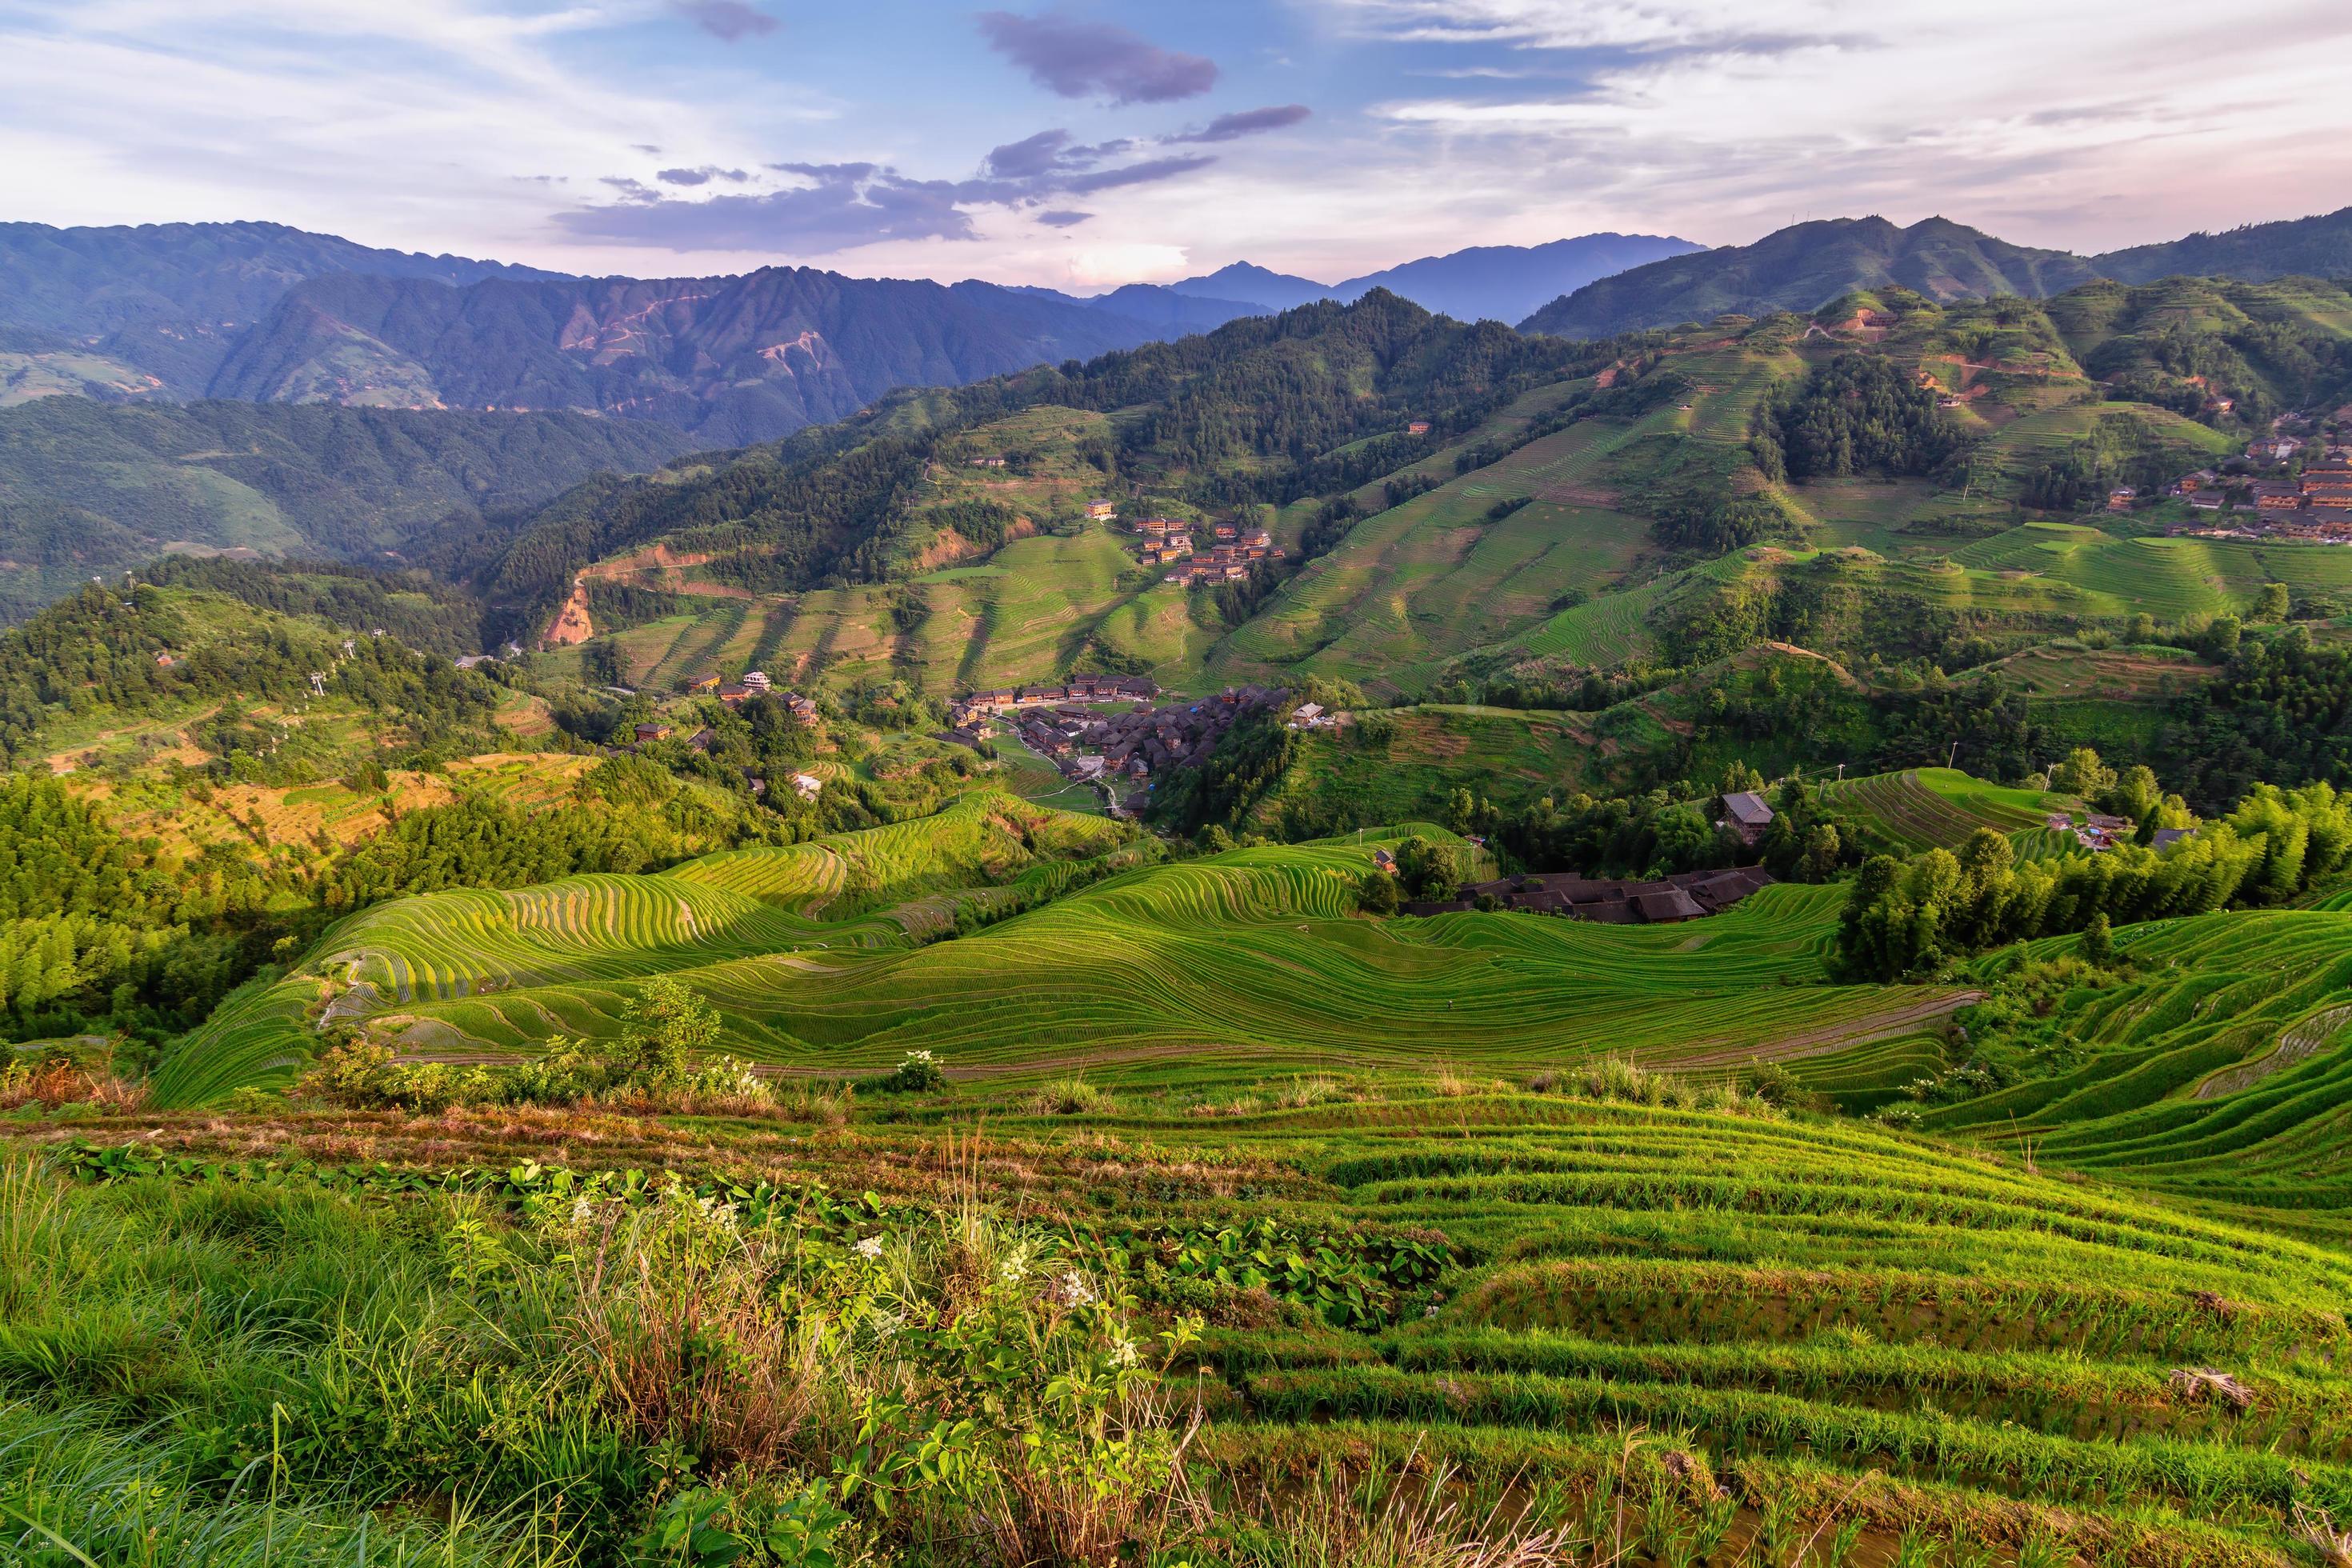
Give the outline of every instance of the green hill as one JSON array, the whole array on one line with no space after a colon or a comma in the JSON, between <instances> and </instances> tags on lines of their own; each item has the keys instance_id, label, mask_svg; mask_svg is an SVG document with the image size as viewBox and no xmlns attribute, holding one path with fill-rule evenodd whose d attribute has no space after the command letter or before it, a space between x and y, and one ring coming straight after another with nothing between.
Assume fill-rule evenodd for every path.
<instances>
[{"instance_id":1,"label":"green hill","mask_svg":"<svg viewBox=\"0 0 2352 1568\"><path fill-rule=\"evenodd\" d=\"M1779 230L1747 247L1728 247L1646 264L1593 282L1542 308L1520 324L1523 331L1575 338L1594 338L1687 321L1706 322L1728 314L1759 317L1785 310L1810 312L1848 291L1896 285L1940 301L2009 294L2037 298L2096 278L2096 267L2067 253L2013 246L1965 226L1935 216L1905 227L1874 217L1812 221Z\"/></svg>"},{"instance_id":2,"label":"green hill","mask_svg":"<svg viewBox=\"0 0 2352 1568\"><path fill-rule=\"evenodd\" d=\"M1851 292L1897 287L1941 301L2008 296L2039 300L2104 278L2135 285L2183 277L2221 277L2263 284L2285 278L2341 279L2352 273L2352 211L2263 225L2092 256L2016 246L1938 216L1901 228L1880 217L1827 219L1794 225L1751 243L1658 260L1602 278L1549 303L1520 323L1523 331L1591 339L1730 315L1759 317L1784 310L1810 313Z\"/></svg>"},{"instance_id":3,"label":"green hill","mask_svg":"<svg viewBox=\"0 0 2352 1568\"><path fill-rule=\"evenodd\" d=\"M121 406L58 395L0 412L0 619L18 619L89 579L141 565L166 552L324 559L379 564L402 558L437 534L497 537L507 515L533 507L599 471L647 471L679 453L685 438L660 426L569 415L267 405L219 402Z\"/></svg>"},{"instance_id":4,"label":"green hill","mask_svg":"<svg viewBox=\"0 0 2352 1568\"><path fill-rule=\"evenodd\" d=\"M2034 966L2069 952L2070 942L2040 943L1978 962L1976 973L1994 987L1994 999L1969 1018L1977 1072L1956 1071L1930 1100L1924 1125L1972 1133L2043 1162L2216 1205L2284 1209L2309 1234L2336 1233L2352 1205L2352 1131L2345 1127L2343 1083L2352 1055L2352 914L2285 910L2150 921L2117 932L2125 966L2116 976L2042 976ZM2036 997L2056 1003L2042 1017Z\"/></svg>"},{"instance_id":5,"label":"green hill","mask_svg":"<svg viewBox=\"0 0 2352 1568\"><path fill-rule=\"evenodd\" d=\"M170 1099L215 1095L300 1061L311 1032L298 1021L331 998L357 994L336 1008L375 1037L427 1054L529 1051L555 1032L610 1036L642 977L673 973L713 998L740 1052L794 1071L836 1072L887 1064L919 1046L993 1070L1031 1071L1169 1058L1275 1064L1572 1061L1612 1051L1684 1067L1803 1055L1912 1030L1958 1004L1947 994L1818 984L1839 898L1835 889L1778 888L1700 927L1640 929L1507 914L1377 922L1355 914L1356 888L1379 838L1255 849L1127 872L957 941L908 948L862 915L843 926L820 901L835 858L864 854L843 841L718 857L628 884L567 883L523 895L452 894L386 906L337 928L286 980L248 994L183 1044L161 1081ZM815 925L784 924L761 900L821 910ZM883 831L929 843L937 820ZM1638 996L1643 1022L1631 1028L1622 1008ZM902 887L846 907L876 910Z\"/></svg>"}]
</instances>

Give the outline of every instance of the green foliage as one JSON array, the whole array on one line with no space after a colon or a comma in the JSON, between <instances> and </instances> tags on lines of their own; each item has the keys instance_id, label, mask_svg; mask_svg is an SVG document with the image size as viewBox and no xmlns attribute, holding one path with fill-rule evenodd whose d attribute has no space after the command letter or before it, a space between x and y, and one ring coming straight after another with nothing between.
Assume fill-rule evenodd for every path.
<instances>
[{"instance_id":1,"label":"green foliage","mask_svg":"<svg viewBox=\"0 0 2352 1568\"><path fill-rule=\"evenodd\" d=\"M1396 867L1394 879L1404 897L1417 900L1446 901L1455 898L1464 872L1462 851L1457 846L1414 834L1397 843L1393 850Z\"/></svg>"},{"instance_id":2,"label":"green foliage","mask_svg":"<svg viewBox=\"0 0 2352 1568\"><path fill-rule=\"evenodd\" d=\"M1847 353L1814 368L1800 385L1781 398L1759 405L1751 435L1751 452L1769 479L1839 478L1866 472L1899 475L1929 474L1955 458L1962 444L1956 424L1937 407L1935 395L1890 357Z\"/></svg>"},{"instance_id":3,"label":"green foliage","mask_svg":"<svg viewBox=\"0 0 2352 1568\"><path fill-rule=\"evenodd\" d=\"M1277 786L1290 768L1298 746L1297 732L1286 727L1285 704L1278 702L1244 714L1226 730L1205 758L1172 772L1157 784L1151 805L1153 818L1188 835L1207 824L1238 828L1259 800Z\"/></svg>"},{"instance_id":4,"label":"green foliage","mask_svg":"<svg viewBox=\"0 0 2352 1568\"><path fill-rule=\"evenodd\" d=\"M116 404L61 395L0 411L0 619L19 620L100 573L109 576L187 545L360 563L380 562L388 549L408 555L443 534L502 534L515 514L604 469L646 471L684 449L677 432L644 421L593 418L572 413L509 413L348 406L324 402L225 402Z\"/></svg>"},{"instance_id":5,"label":"green foliage","mask_svg":"<svg viewBox=\"0 0 2352 1568\"><path fill-rule=\"evenodd\" d=\"M2352 800L2321 783L2291 792L2259 785L2226 821L2210 824L2163 853L2126 845L2105 852L2017 864L2009 840L1990 829L1979 829L1956 855L1937 847L1906 862L1877 856L1865 863L1841 917L1838 960L1849 973L1885 979L1931 971L1952 959L2014 942L2086 930L2095 921L2128 922L2243 906L2284 903L2352 861Z\"/></svg>"}]
</instances>

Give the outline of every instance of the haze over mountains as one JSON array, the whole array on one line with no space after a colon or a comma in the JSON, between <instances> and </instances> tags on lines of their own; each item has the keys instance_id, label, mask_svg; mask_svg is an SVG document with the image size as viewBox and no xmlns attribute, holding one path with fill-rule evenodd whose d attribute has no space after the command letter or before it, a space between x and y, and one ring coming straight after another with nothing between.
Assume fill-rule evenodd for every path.
<instances>
[{"instance_id":1,"label":"haze over mountains","mask_svg":"<svg viewBox=\"0 0 2352 1568\"><path fill-rule=\"evenodd\" d=\"M1517 323L1549 301L1608 276L1647 262L1702 251L1704 247L1676 237L1601 233L1530 247L1479 247L1416 260L1329 285L1242 262L1168 286L1171 291L1193 298L1238 300L1277 310L1320 300L1350 302L1375 288L1385 288L1433 311L1464 321L1495 320Z\"/></svg>"}]
</instances>

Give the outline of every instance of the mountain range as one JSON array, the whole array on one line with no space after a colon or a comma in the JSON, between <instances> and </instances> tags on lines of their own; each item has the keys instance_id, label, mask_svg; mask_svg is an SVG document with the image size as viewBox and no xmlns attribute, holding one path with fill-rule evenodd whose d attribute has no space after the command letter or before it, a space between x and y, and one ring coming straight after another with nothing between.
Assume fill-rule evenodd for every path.
<instances>
[{"instance_id":1,"label":"mountain range","mask_svg":"<svg viewBox=\"0 0 2352 1568\"><path fill-rule=\"evenodd\" d=\"M1459 321L1517 321L1522 331L1584 339L1732 314L1811 310L1852 289L1899 285L1939 301L2009 293L2041 298L2102 276L2132 282L2183 271L2249 279L2352 271L2352 210L2092 256L2015 245L1942 217L1901 227L1879 216L1801 223L1745 246L1704 249L1674 237L1595 234L1530 247L1477 247L1328 284L1242 262L1168 285L1133 284L1092 297L987 283L857 279L808 268L772 267L730 278L583 279L488 260L384 250L268 223L187 224L76 229L0 224L0 407L66 392L110 402L217 399L488 411L575 411L657 423L704 447L743 446L847 416L896 387L958 384L1213 330L1236 318L1360 298L1380 288Z\"/></svg>"},{"instance_id":2,"label":"mountain range","mask_svg":"<svg viewBox=\"0 0 2352 1568\"><path fill-rule=\"evenodd\" d=\"M1318 300L1351 302L1376 288L1384 288L1432 311L1466 321L1491 320L1517 322L1549 301L1606 277L1643 264L1704 250L1693 242L1670 237L1599 233L1528 247L1474 247L1443 256L1424 258L1329 285L1242 262L1165 287L1170 292L1195 299L1242 301L1275 311Z\"/></svg>"},{"instance_id":3,"label":"mountain range","mask_svg":"<svg viewBox=\"0 0 2352 1568\"><path fill-rule=\"evenodd\" d=\"M1317 300L1349 301L1382 286L1460 320L1510 320L1612 269L1693 248L1681 239L1599 234L1528 247L1484 247L1326 285L1242 265L1174 285L1135 284L1087 299L1040 288L856 278L784 266L724 278L587 279L488 261L378 249L276 225L240 223L65 229L33 224L0 225L0 406L62 392L114 402L210 398L423 408L591 412L659 422L709 446L744 445L844 417L897 386L953 384L1212 330L1229 321Z\"/></svg>"},{"instance_id":4,"label":"mountain range","mask_svg":"<svg viewBox=\"0 0 2352 1568\"><path fill-rule=\"evenodd\" d=\"M2135 284L2173 275L2222 276L2258 283L2294 274L2327 278L2352 274L2352 207L2333 214L2253 226L2093 256L2017 246L1946 218L1932 216L1903 228L1880 216L1821 220L1784 227L1752 243L1655 260L1597 279L1544 306L1521 322L1522 331L1590 339L1735 314L1754 317L1785 310L1808 312L1853 289L1900 285L1938 301L2011 295L2042 299L2101 277Z\"/></svg>"}]
</instances>

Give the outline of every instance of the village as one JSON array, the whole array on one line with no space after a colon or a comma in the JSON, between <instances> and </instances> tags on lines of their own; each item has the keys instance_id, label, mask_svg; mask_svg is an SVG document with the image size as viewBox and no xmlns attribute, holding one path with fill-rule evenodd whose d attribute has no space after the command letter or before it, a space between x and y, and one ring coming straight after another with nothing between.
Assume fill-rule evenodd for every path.
<instances>
[{"instance_id":1,"label":"village","mask_svg":"<svg viewBox=\"0 0 2352 1568\"><path fill-rule=\"evenodd\" d=\"M795 722L805 729L818 726L822 718L814 700L800 693L776 690L771 677L761 670L748 670L738 682L729 683L714 673L691 682L687 689L689 696L715 697L730 710L755 697L774 697ZM607 753L638 754L648 745L674 739L677 727L665 719L657 718L635 723L630 745L605 747ZM824 781L814 773L797 773L790 780L793 789L804 799L815 799ZM704 725L687 737L684 743L691 750L708 753L717 739L717 731ZM754 796L764 795L768 787L766 779L748 773L744 774Z\"/></svg>"},{"instance_id":2,"label":"village","mask_svg":"<svg viewBox=\"0 0 2352 1568\"><path fill-rule=\"evenodd\" d=\"M2108 493L2108 511L2125 513L2158 499L2178 499L2197 513L2228 513L2229 521L2175 529L2198 537L2244 540L2268 539L2352 545L2352 446L2310 441L2292 434L2276 434L2252 441L2245 457L2221 469L2200 468L2182 476L2156 497L2144 497L2132 487L2116 487Z\"/></svg>"},{"instance_id":3,"label":"village","mask_svg":"<svg viewBox=\"0 0 2352 1568\"><path fill-rule=\"evenodd\" d=\"M959 700L951 710L952 728L939 738L979 745L992 722L1000 721L1029 750L1053 763L1067 779L1097 787L1116 815L1140 815L1156 774L1206 755L1239 718L1287 702L1287 691L1250 685L1233 687L1198 701L1151 706L1160 689L1147 678L1074 675L1066 683L980 691ZM1287 721L1297 728L1328 727L1335 721L1311 702L1292 710ZM1132 703L1127 711L1104 711L1099 704Z\"/></svg>"},{"instance_id":4,"label":"village","mask_svg":"<svg viewBox=\"0 0 2352 1568\"><path fill-rule=\"evenodd\" d=\"M1256 562L1284 560L1284 551L1275 544L1268 529L1224 521L1198 525L1159 515L1138 517L1129 525L1137 541L1139 558L1145 565L1168 568L1162 581L1181 585L1243 581ZM1104 497L1087 501L1085 512L1089 521L1111 523L1118 521L1118 503ZM1196 542L1195 535L1206 530L1206 546Z\"/></svg>"}]
</instances>

